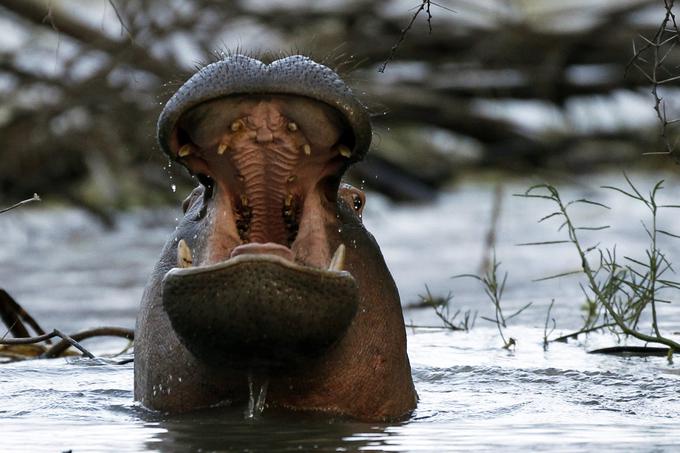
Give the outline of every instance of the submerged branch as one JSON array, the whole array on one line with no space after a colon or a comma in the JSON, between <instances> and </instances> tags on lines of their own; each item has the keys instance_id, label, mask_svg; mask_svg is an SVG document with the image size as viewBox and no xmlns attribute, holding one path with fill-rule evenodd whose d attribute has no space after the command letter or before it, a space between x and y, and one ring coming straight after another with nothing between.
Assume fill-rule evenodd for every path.
<instances>
[{"instance_id":1,"label":"submerged branch","mask_svg":"<svg viewBox=\"0 0 680 453\"><path fill-rule=\"evenodd\" d=\"M134 340L134 330L125 328L113 327L100 327L76 333L69 337L75 342L78 342L89 338L105 336L113 336L127 339L131 341ZM64 339L53 346L44 353L42 357L45 358L52 358L60 356L68 347L73 345L68 339Z\"/></svg>"}]
</instances>

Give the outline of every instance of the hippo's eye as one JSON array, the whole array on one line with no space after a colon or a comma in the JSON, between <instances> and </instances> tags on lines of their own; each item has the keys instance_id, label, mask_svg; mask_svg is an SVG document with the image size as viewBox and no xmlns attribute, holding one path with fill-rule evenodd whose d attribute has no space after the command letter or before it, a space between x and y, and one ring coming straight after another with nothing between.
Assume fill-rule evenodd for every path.
<instances>
[{"instance_id":1,"label":"hippo's eye","mask_svg":"<svg viewBox=\"0 0 680 453\"><path fill-rule=\"evenodd\" d=\"M353 206L356 211L361 211L361 210L363 207L363 201L361 197L359 195L355 194L353 196Z\"/></svg>"},{"instance_id":2,"label":"hippo's eye","mask_svg":"<svg viewBox=\"0 0 680 453\"><path fill-rule=\"evenodd\" d=\"M346 183L342 183L338 189L338 193L339 197L343 200L346 206L351 207L360 218L361 218L363 210L365 206L365 196L364 192Z\"/></svg>"}]
</instances>

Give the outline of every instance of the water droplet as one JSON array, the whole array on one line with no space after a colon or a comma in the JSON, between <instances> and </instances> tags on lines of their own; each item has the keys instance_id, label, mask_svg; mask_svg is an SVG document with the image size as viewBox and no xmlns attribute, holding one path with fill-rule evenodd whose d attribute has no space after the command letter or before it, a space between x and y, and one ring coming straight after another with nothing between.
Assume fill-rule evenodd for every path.
<instances>
[{"instance_id":1,"label":"water droplet","mask_svg":"<svg viewBox=\"0 0 680 453\"><path fill-rule=\"evenodd\" d=\"M174 184L172 184L171 187L172 192L175 193L177 189L176 185ZM170 179L172 179L171 177Z\"/></svg>"}]
</instances>

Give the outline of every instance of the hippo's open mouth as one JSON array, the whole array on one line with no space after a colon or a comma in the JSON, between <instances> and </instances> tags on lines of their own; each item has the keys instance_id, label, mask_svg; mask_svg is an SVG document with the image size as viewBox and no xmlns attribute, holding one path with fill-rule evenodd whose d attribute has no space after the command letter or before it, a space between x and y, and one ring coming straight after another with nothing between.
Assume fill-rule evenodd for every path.
<instances>
[{"instance_id":1,"label":"hippo's open mouth","mask_svg":"<svg viewBox=\"0 0 680 453\"><path fill-rule=\"evenodd\" d=\"M163 304L183 342L196 354L213 361L228 355L230 359L242 357L272 360L312 354L321 351L339 338L351 322L358 304L358 291L354 278L344 270L345 245L340 243L331 248L326 228L337 224L337 201L340 179L352 154L353 136L336 110L325 104L302 96L282 95L234 95L205 102L191 108L180 117L170 136L169 150L201 180L203 188L187 201L187 214L203 226L201 235L178 239L176 268L168 272L163 281Z\"/></svg>"},{"instance_id":2,"label":"hippo's open mouth","mask_svg":"<svg viewBox=\"0 0 680 453\"><path fill-rule=\"evenodd\" d=\"M333 251L328 249L325 232L329 214L334 212L340 177L351 154L351 134L345 134L341 119L333 109L320 102L299 96L277 95L260 96L240 95L205 102L191 109L180 118L171 136L170 149L202 182L205 187L197 217L208 216L212 224L212 232L201 261L192 265L214 264L244 254L271 254L312 268L329 268Z\"/></svg>"}]
</instances>

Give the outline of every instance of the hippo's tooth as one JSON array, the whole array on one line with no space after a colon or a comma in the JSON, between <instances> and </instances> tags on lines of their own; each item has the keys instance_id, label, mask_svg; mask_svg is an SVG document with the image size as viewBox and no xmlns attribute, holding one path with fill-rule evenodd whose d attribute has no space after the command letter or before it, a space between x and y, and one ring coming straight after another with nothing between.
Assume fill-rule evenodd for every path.
<instances>
[{"instance_id":1,"label":"hippo's tooth","mask_svg":"<svg viewBox=\"0 0 680 453\"><path fill-rule=\"evenodd\" d=\"M217 152L218 155L221 155L225 153L228 147L229 146L225 143L221 143L218 147Z\"/></svg>"},{"instance_id":2,"label":"hippo's tooth","mask_svg":"<svg viewBox=\"0 0 680 453\"><path fill-rule=\"evenodd\" d=\"M177 266L180 268L185 268L192 267L193 263L192 254L191 250L185 240L181 239L178 243L177 254Z\"/></svg>"},{"instance_id":3,"label":"hippo's tooth","mask_svg":"<svg viewBox=\"0 0 680 453\"><path fill-rule=\"evenodd\" d=\"M232 132L236 132L240 130L244 125L243 121L240 119L233 121L230 126L230 128Z\"/></svg>"},{"instance_id":4,"label":"hippo's tooth","mask_svg":"<svg viewBox=\"0 0 680 453\"><path fill-rule=\"evenodd\" d=\"M298 127L296 123L294 122L289 122L287 126L288 130L292 132L293 132L298 130Z\"/></svg>"},{"instance_id":5,"label":"hippo's tooth","mask_svg":"<svg viewBox=\"0 0 680 453\"><path fill-rule=\"evenodd\" d=\"M192 150L191 149L191 145L189 144L185 144L179 149L178 154L179 157L185 157L191 154Z\"/></svg>"},{"instance_id":6,"label":"hippo's tooth","mask_svg":"<svg viewBox=\"0 0 680 453\"><path fill-rule=\"evenodd\" d=\"M337 145L337 149L340 155L347 158L351 157L352 153L352 152L349 147L343 144Z\"/></svg>"},{"instance_id":7,"label":"hippo's tooth","mask_svg":"<svg viewBox=\"0 0 680 453\"><path fill-rule=\"evenodd\" d=\"M311 148L309 144L305 144L302 149L303 149L304 154L308 156L311 155Z\"/></svg>"},{"instance_id":8,"label":"hippo's tooth","mask_svg":"<svg viewBox=\"0 0 680 453\"><path fill-rule=\"evenodd\" d=\"M345 255L345 249L346 251L345 245L341 243L336 250L331 260L328 270L331 271L342 271L344 267Z\"/></svg>"}]
</instances>

